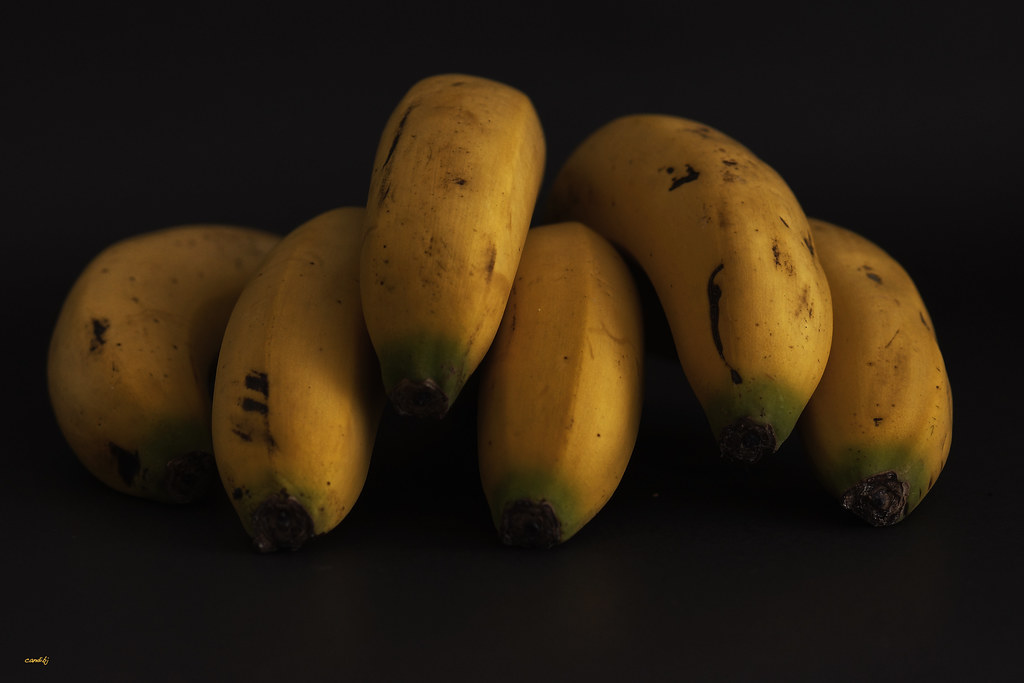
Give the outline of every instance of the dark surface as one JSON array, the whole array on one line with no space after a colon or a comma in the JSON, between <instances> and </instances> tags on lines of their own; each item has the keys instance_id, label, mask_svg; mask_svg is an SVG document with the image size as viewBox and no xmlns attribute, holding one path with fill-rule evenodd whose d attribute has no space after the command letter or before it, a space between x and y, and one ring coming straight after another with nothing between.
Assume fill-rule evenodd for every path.
<instances>
[{"instance_id":1,"label":"dark surface","mask_svg":"<svg viewBox=\"0 0 1024 683\"><path fill-rule=\"evenodd\" d=\"M487 12L470 3L370 10L367 2L328 15L296 11L136 11L106 15L93 9L5 16L2 32L5 351L5 540L0 679L100 681L304 680L403 681L693 680L870 681L1019 679L1024 544L1019 503L1024 466L1017 430L1023 406L1016 328L1020 310L1021 74L1015 24L1001 11L977 2L946 10L927 5L849 3L850 10L673 6L646 11L642 3L591 3L582 13L543 6ZM474 466L471 390L460 397L443 425L421 431L393 413L385 419L365 492L342 526L293 553L260 554L252 548L225 496L184 508L151 503L108 491L78 464L55 427L45 390L45 346L61 300L85 262L114 239L180 222L221 221L286 231L328 208L363 202L377 136L405 89L421 76L459 70L506 81L532 96L548 135L548 181L573 146L593 128L620 114L655 110L695 118L740 139L788 180L809 214L862 232L890 250L916 279L937 328L953 386L955 425L949 464L930 495L908 519L893 528L870 528L826 498L805 470L796 438L750 470L722 464L680 370L654 333L643 424L634 457L619 490L598 517L562 547L544 551L504 547L491 524Z\"/></svg>"}]
</instances>

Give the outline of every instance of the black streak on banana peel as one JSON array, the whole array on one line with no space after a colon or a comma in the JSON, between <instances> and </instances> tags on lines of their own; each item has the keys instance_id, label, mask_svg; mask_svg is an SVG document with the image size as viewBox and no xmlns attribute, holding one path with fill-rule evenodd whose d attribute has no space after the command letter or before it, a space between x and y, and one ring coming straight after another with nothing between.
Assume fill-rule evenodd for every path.
<instances>
[{"instance_id":1,"label":"black streak on banana peel","mask_svg":"<svg viewBox=\"0 0 1024 683\"><path fill-rule=\"evenodd\" d=\"M397 412L401 415L429 419L441 419L446 415L449 409L449 399L443 390L434 380L426 379L418 381L403 378L395 387L391 393L390 400Z\"/></svg>"},{"instance_id":2,"label":"black streak on banana peel","mask_svg":"<svg viewBox=\"0 0 1024 683\"><path fill-rule=\"evenodd\" d=\"M713 269L708 282L708 291L709 309L712 338L719 356L729 369L731 378L734 384L740 384L743 380L739 373L725 360L723 345L719 329L720 311L720 301L722 294L721 288L715 281L718 274L724 269L724 264L720 263Z\"/></svg>"},{"instance_id":3,"label":"black streak on banana peel","mask_svg":"<svg viewBox=\"0 0 1024 683\"><path fill-rule=\"evenodd\" d=\"M313 524L311 517L299 501L283 489L269 497L255 509L252 516L253 542L257 550L264 553L286 550L296 551L310 538L314 535Z\"/></svg>"},{"instance_id":4,"label":"black streak on banana peel","mask_svg":"<svg viewBox=\"0 0 1024 683\"><path fill-rule=\"evenodd\" d=\"M900 480L894 471L886 471L865 478L843 493L840 499L842 507L876 527L891 526L905 517L909 487L907 483Z\"/></svg>"},{"instance_id":5,"label":"black streak on banana peel","mask_svg":"<svg viewBox=\"0 0 1024 683\"><path fill-rule=\"evenodd\" d=\"M410 105L404 113L398 124L387 155L382 166L383 178L380 184L380 190L378 198L378 206L382 205L390 192L390 185L389 181L390 173L390 162L403 132L404 126L411 112L417 105Z\"/></svg>"},{"instance_id":6,"label":"black streak on banana peel","mask_svg":"<svg viewBox=\"0 0 1024 683\"><path fill-rule=\"evenodd\" d=\"M500 523L499 533L502 544L513 546L547 549L561 543L561 525L551 505L545 500L536 501L527 499L512 501L505 508Z\"/></svg>"}]
</instances>

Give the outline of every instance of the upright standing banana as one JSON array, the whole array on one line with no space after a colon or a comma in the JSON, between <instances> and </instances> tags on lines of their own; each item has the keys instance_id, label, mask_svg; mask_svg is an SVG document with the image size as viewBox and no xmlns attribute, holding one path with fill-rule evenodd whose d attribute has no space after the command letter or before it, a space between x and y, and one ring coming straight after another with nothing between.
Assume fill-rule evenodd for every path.
<instances>
[{"instance_id":1,"label":"upright standing banana","mask_svg":"<svg viewBox=\"0 0 1024 683\"><path fill-rule=\"evenodd\" d=\"M511 546L550 547L568 540L595 516L617 488L632 453L638 432L643 396L643 323L638 291L625 262L607 241L580 223L570 222L531 228L502 324L481 370L478 403L478 458L482 484L500 539Z\"/></svg>"},{"instance_id":2,"label":"upright standing banana","mask_svg":"<svg viewBox=\"0 0 1024 683\"><path fill-rule=\"evenodd\" d=\"M330 531L349 514L365 483L377 428L385 403L377 362L365 329L359 295L358 262L364 212L363 207L343 207L320 214L289 233L269 255L239 297L225 331L213 398L213 442L219 474L243 525L259 551L296 550L310 538Z\"/></svg>"},{"instance_id":3,"label":"upright standing banana","mask_svg":"<svg viewBox=\"0 0 1024 683\"><path fill-rule=\"evenodd\" d=\"M832 326L830 293L804 212L786 183L776 172L733 139L701 123L669 115L639 114L614 119L591 134L573 151L557 175L551 188L548 220L579 220L629 253L651 281L666 315L683 369L726 459L752 462L776 450L789 435L824 370L830 346Z\"/></svg>"},{"instance_id":4,"label":"upright standing banana","mask_svg":"<svg viewBox=\"0 0 1024 683\"><path fill-rule=\"evenodd\" d=\"M905 518L932 488L946 462L952 439L952 401L950 384L932 321L912 278L892 256L860 234L823 221L810 220L822 264L830 282L833 299L835 327L831 354L822 379L798 423L810 462L828 491L847 509L876 526L888 526Z\"/></svg>"},{"instance_id":5,"label":"upright standing banana","mask_svg":"<svg viewBox=\"0 0 1024 683\"><path fill-rule=\"evenodd\" d=\"M442 418L486 353L500 322L538 195L545 162L545 145L540 122L530 100L522 92L499 82L467 75L443 74L421 80L406 93L386 124L376 153L367 202L366 230L361 257L361 292L366 323L381 365L382 380L397 412L426 418Z\"/></svg>"},{"instance_id":6,"label":"upright standing banana","mask_svg":"<svg viewBox=\"0 0 1024 683\"><path fill-rule=\"evenodd\" d=\"M160 501L187 502L202 495L217 485L210 431L210 383L222 336L233 304L260 260L280 239L278 235L241 227L202 224L178 226L134 236L110 245L96 256L76 279L63 304L50 341L47 370L49 394L58 424L75 455L98 480L121 492Z\"/></svg>"}]
</instances>

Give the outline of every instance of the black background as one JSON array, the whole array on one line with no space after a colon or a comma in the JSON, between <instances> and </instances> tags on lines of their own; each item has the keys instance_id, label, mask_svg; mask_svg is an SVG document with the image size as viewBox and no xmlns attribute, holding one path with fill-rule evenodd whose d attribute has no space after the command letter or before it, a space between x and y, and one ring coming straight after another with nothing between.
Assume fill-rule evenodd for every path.
<instances>
[{"instance_id":1,"label":"black background","mask_svg":"<svg viewBox=\"0 0 1024 683\"><path fill-rule=\"evenodd\" d=\"M592 2L572 11L556 4L423 3L417 8L361 3L335 10L203 9L66 10L44 7L3 17L4 392L2 678L90 681L309 680L315 675L355 681L668 680L784 681L1011 680L1019 671L1024 546L1019 501L1024 462L1015 434L1024 408L1014 330L1020 310L1021 69L1010 5L864 3L743 6ZM858 230L891 251L915 278L933 316L953 385L955 424L950 462L932 492L909 518L893 528L873 529L839 511L806 473L796 437L754 471L735 471L718 462L708 430L672 356L651 351L643 426L626 478L607 507L567 545L545 552L505 548L491 529L474 462L472 404L464 400L443 425L427 430L387 416L364 495L340 527L292 554L254 553L225 496L189 507L163 506L114 493L91 478L72 456L53 422L45 389L45 349L61 300L87 260L115 239L180 222L230 222L285 232L326 209L363 203L377 137L400 96L420 77L452 70L503 80L532 96L549 141L547 184L570 150L593 128L620 114L654 110L698 119L739 139L786 178L809 214ZM23 662L45 655L48 666Z\"/></svg>"}]
</instances>

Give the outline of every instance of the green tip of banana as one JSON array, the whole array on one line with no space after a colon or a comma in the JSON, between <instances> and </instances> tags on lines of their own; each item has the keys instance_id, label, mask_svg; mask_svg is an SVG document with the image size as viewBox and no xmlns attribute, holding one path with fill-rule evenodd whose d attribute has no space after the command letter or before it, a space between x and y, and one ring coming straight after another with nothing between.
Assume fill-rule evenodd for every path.
<instances>
[{"instance_id":1,"label":"green tip of banana","mask_svg":"<svg viewBox=\"0 0 1024 683\"><path fill-rule=\"evenodd\" d=\"M189 503L204 497L213 489L218 479L214 457L211 453L202 451L192 451L169 461L166 466L164 484L171 501L179 503Z\"/></svg>"},{"instance_id":2,"label":"green tip of banana","mask_svg":"<svg viewBox=\"0 0 1024 683\"><path fill-rule=\"evenodd\" d=\"M545 500L536 500L522 499L510 502L505 508L500 521L499 533L501 541L506 545L533 548L547 549L559 544L562 540L562 532L561 523L551 505Z\"/></svg>"},{"instance_id":3,"label":"green tip of banana","mask_svg":"<svg viewBox=\"0 0 1024 683\"><path fill-rule=\"evenodd\" d=\"M760 423L752 419L744 417L737 420L723 430L719 443L722 457L731 462L746 463L757 463L763 456L773 454L779 446L773 425Z\"/></svg>"},{"instance_id":4,"label":"green tip of banana","mask_svg":"<svg viewBox=\"0 0 1024 683\"><path fill-rule=\"evenodd\" d=\"M876 527L890 526L902 520L906 515L910 487L907 482L901 481L895 472L887 471L864 478L842 494L840 501L844 508Z\"/></svg>"},{"instance_id":5,"label":"green tip of banana","mask_svg":"<svg viewBox=\"0 0 1024 683\"><path fill-rule=\"evenodd\" d=\"M297 551L314 534L313 521L306 509L297 499L283 490L270 496L254 510L252 518L253 542L257 550L263 553L267 553L285 550Z\"/></svg>"},{"instance_id":6,"label":"green tip of banana","mask_svg":"<svg viewBox=\"0 0 1024 683\"><path fill-rule=\"evenodd\" d=\"M450 402L449 396L437 383L430 379L418 380L403 379L395 387L390 395L391 402L398 413L404 416L426 419L441 419L448 413Z\"/></svg>"}]
</instances>

